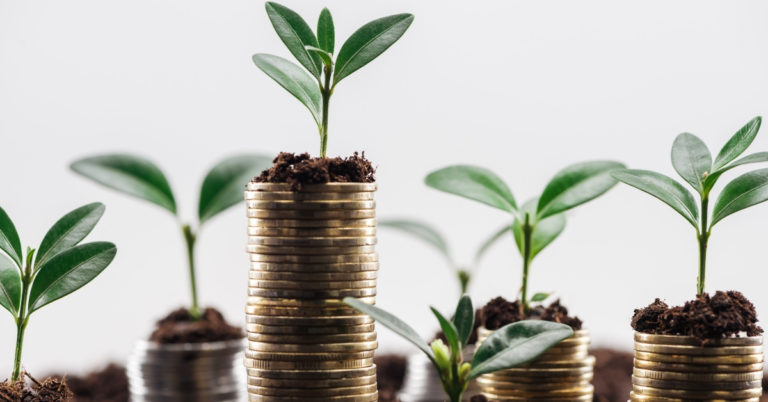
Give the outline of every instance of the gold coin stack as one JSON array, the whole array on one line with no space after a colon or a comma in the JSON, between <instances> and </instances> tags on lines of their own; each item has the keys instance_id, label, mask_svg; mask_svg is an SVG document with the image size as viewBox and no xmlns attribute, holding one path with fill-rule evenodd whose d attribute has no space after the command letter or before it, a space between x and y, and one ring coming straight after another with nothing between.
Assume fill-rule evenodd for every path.
<instances>
[{"instance_id":1,"label":"gold coin stack","mask_svg":"<svg viewBox=\"0 0 768 402\"><path fill-rule=\"evenodd\" d=\"M762 336L709 340L702 343L700 339L688 336L662 335L655 335L636 332L634 338L634 364L632 380L633 389L630 395L630 401L676 401L699 400L736 401L751 401L758 402L762 393L763 363Z\"/></svg>"},{"instance_id":2,"label":"gold coin stack","mask_svg":"<svg viewBox=\"0 0 768 402\"><path fill-rule=\"evenodd\" d=\"M579 330L571 337L562 341L547 351L534 361L518 367L480 376L477 380L482 394L491 400L504 401L593 401L594 386L590 383L593 377L595 358L588 354L590 338L588 330ZM478 347L492 332L484 328L479 328L478 337Z\"/></svg>"},{"instance_id":3,"label":"gold coin stack","mask_svg":"<svg viewBox=\"0 0 768 402\"><path fill-rule=\"evenodd\" d=\"M300 191L292 191L288 184L250 183L245 194L248 220L248 252L250 256L248 299L246 310L248 346L245 359L247 371L249 401L310 401L365 402L378 400L376 369L373 360L377 340L373 319L342 303L343 297L352 296L372 304L375 300L378 259L375 249L376 237L375 202L373 198L376 185L371 183L334 183L304 186Z\"/></svg>"}]
</instances>

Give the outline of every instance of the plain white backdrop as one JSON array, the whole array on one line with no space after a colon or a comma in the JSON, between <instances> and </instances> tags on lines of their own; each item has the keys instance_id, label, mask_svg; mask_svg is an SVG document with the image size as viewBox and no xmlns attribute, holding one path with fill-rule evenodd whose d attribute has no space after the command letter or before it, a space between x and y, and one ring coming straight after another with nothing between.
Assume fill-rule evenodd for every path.
<instances>
[{"instance_id":1,"label":"plain white backdrop","mask_svg":"<svg viewBox=\"0 0 768 402\"><path fill-rule=\"evenodd\" d=\"M508 218L500 211L427 189L421 181L429 171L453 163L481 164L501 174L520 201L537 194L556 171L571 162L609 158L674 175L668 151L676 134L687 131L700 135L716 153L730 135L755 115L768 115L768 3L761 1L419 1L356 1L326 0L336 20L338 43L367 21L389 14L412 11L417 18L400 43L338 86L331 106L329 154L346 155L361 149L378 165L378 216L420 217L444 230L460 260L469 261L479 242ZM127 356L136 340L146 337L156 319L189 301L182 237L173 218L160 208L105 190L72 174L66 166L76 157L110 151L136 152L155 160L169 176L184 218L194 218L200 182L207 169L221 156L239 152L318 151L318 135L308 111L251 63L252 53L267 52L290 57L268 22L261 1L22 1L0 0L0 204L18 225L24 245L36 247L49 226L65 212L96 199L108 205L106 215L89 239L115 241L119 250L114 264L86 288L35 313L28 328L23 361L38 376L53 370L80 372ZM632 311L658 297L677 304L694 296L697 264L695 233L672 209L633 189L619 186L604 197L571 213L565 233L533 262L531 285L534 291L554 291L591 328L595 344L630 348ZM403 316L427 337L438 328L427 307L432 304L448 313L457 298L457 285L438 255L410 238L380 230L379 305ZM711 238L708 289L738 289L754 300L763 317L768 317L767 270L768 204L734 215L719 225ZM202 303L220 308L234 322L242 322L247 276L244 206L239 206L211 221L199 238L199 278ZM520 260L510 238L493 250L476 275L471 291L478 305L499 294L513 299L519 287ZM15 331L10 314L0 313L0 373L10 373ZM291 0L284 3L306 17L313 26L324 2ZM385 329L379 330L382 350L414 351ZM750 149L768 151L768 127Z\"/></svg>"}]
</instances>

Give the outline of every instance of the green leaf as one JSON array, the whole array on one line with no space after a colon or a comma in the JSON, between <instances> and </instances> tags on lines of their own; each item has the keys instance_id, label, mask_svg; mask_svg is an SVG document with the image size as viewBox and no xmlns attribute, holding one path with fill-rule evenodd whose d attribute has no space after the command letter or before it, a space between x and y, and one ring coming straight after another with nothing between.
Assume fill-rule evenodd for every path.
<instances>
[{"instance_id":1,"label":"green leaf","mask_svg":"<svg viewBox=\"0 0 768 402\"><path fill-rule=\"evenodd\" d=\"M330 12L327 8L323 8L318 19L317 30L317 36L319 47L330 54L334 54L335 40L335 30L333 20Z\"/></svg>"},{"instance_id":2,"label":"green leaf","mask_svg":"<svg viewBox=\"0 0 768 402\"><path fill-rule=\"evenodd\" d=\"M162 207L174 214L177 212L175 200L168 181L161 170L152 162L139 156L124 154L107 154L80 159L70 165L72 170L105 186L136 197L146 200Z\"/></svg>"},{"instance_id":3,"label":"green leaf","mask_svg":"<svg viewBox=\"0 0 768 402\"><path fill-rule=\"evenodd\" d=\"M565 227L566 223L565 213L561 213L546 218L538 222L535 226L531 235L531 260L533 260L538 254L561 234ZM521 255L523 255L523 237L522 222L516 218L511 226L516 244ZM533 215L538 203L538 198L534 198L526 202L522 207L523 211Z\"/></svg>"},{"instance_id":4,"label":"green leaf","mask_svg":"<svg viewBox=\"0 0 768 402\"><path fill-rule=\"evenodd\" d=\"M320 48L310 46L306 46L307 51L308 51L317 55L320 57L324 65L328 67L332 67L333 63L331 54L324 50Z\"/></svg>"},{"instance_id":5,"label":"green leaf","mask_svg":"<svg viewBox=\"0 0 768 402\"><path fill-rule=\"evenodd\" d=\"M704 188L703 182L704 176L709 174L712 166L712 158L709 150L702 140L693 134L687 133L682 133L676 137L671 150L671 158L673 166L679 175L694 188L697 192L702 193Z\"/></svg>"},{"instance_id":6,"label":"green leaf","mask_svg":"<svg viewBox=\"0 0 768 402\"><path fill-rule=\"evenodd\" d=\"M426 185L441 191L467 198L512 213L517 213L517 206L514 198L508 187L499 177L489 170L477 166L461 165L453 165L430 173L425 179Z\"/></svg>"},{"instance_id":7,"label":"green leaf","mask_svg":"<svg viewBox=\"0 0 768 402\"><path fill-rule=\"evenodd\" d=\"M512 229L511 225L505 225L494 233L482 243L480 247L475 254L474 261L473 265L476 266L492 246L507 233L511 231Z\"/></svg>"},{"instance_id":8,"label":"green leaf","mask_svg":"<svg viewBox=\"0 0 768 402\"><path fill-rule=\"evenodd\" d=\"M23 267L21 244L16 228L9 216L1 207L0 209L0 249L4 252L16 263L19 268Z\"/></svg>"},{"instance_id":9,"label":"green leaf","mask_svg":"<svg viewBox=\"0 0 768 402\"><path fill-rule=\"evenodd\" d=\"M114 258L117 250L114 244L106 242L94 242L76 246L53 257L40 267L39 271L35 277L31 288L29 301L30 313L79 289L100 274L111 262Z\"/></svg>"},{"instance_id":10,"label":"green leaf","mask_svg":"<svg viewBox=\"0 0 768 402\"><path fill-rule=\"evenodd\" d=\"M665 175L650 171L642 170L625 169L625 170L616 171L612 174L616 179L651 195L665 203L674 209L679 213L690 223L696 228L699 214L696 201L690 192L679 183Z\"/></svg>"},{"instance_id":11,"label":"green leaf","mask_svg":"<svg viewBox=\"0 0 768 402\"><path fill-rule=\"evenodd\" d=\"M14 317L18 316L21 300L21 280L20 271L13 261L6 257L0 254L0 305L10 312Z\"/></svg>"},{"instance_id":12,"label":"green leaf","mask_svg":"<svg viewBox=\"0 0 768 402\"><path fill-rule=\"evenodd\" d=\"M322 121L322 96L318 84L304 71L298 66L287 60L277 56L266 54L256 54L252 57L254 63L263 71L308 108L317 124L320 125Z\"/></svg>"},{"instance_id":13,"label":"green leaf","mask_svg":"<svg viewBox=\"0 0 768 402\"><path fill-rule=\"evenodd\" d=\"M395 43L405 32L412 23L414 16L410 14L397 14L372 21L361 27L350 36L341 47L336 60L336 70L334 76L334 86L343 79L373 60Z\"/></svg>"},{"instance_id":14,"label":"green leaf","mask_svg":"<svg viewBox=\"0 0 768 402\"><path fill-rule=\"evenodd\" d=\"M244 187L252 178L271 166L272 158L265 155L250 154L232 156L218 162L207 174L202 184L198 208L198 215L201 224L220 213L243 200Z\"/></svg>"},{"instance_id":15,"label":"green leaf","mask_svg":"<svg viewBox=\"0 0 768 402\"><path fill-rule=\"evenodd\" d=\"M466 346L474 328L474 322L475 314L471 299L468 295L462 295L457 305L455 313L452 321L456 328L459 341L464 348Z\"/></svg>"},{"instance_id":16,"label":"green leaf","mask_svg":"<svg viewBox=\"0 0 768 402\"><path fill-rule=\"evenodd\" d=\"M438 310L433 307L429 307L437 319L444 334L448 342L452 352L452 356L457 356L459 352L459 346L460 342L459 338L458 331L454 323L445 318Z\"/></svg>"},{"instance_id":17,"label":"green leaf","mask_svg":"<svg viewBox=\"0 0 768 402\"><path fill-rule=\"evenodd\" d=\"M370 316L379 323L383 325L402 337L414 345L426 354L431 361L436 364L432 350L413 328L398 318L386 311L351 297L344 297L343 302L361 312Z\"/></svg>"},{"instance_id":18,"label":"green leaf","mask_svg":"<svg viewBox=\"0 0 768 402\"><path fill-rule=\"evenodd\" d=\"M425 222L403 219L389 219L378 221L378 227L387 227L399 230L415 237L434 247L438 251L453 265L452 259L448 243L443 236L439 233L437 229Z\"/></svg>"},{"instance_id":19,"label":"green leaf","mask_svg":"<svg viewBox=\"0 0 768 402\"><path fill-rule=\"evenodd\" d=\"M721 192L714 206L711 227L727 216L739 211L763 202L768 200L768 167L743 174L726 185Z\"/></svg>"},{"instance_id":20,"label":"green leaf","mask_svg":"<svg viewBox=\"0 0 768 402\"><path fill-rule=\"evenodd\" d=\"M537 320L533 321L521 321L507 325L493 332L489 337L484 340L474 355L468 379L476 378L481 375L515 367L533 360L550 348L565 339L573 335L573 330L567 325L552 322Z\"/></svg>"},{"instance_id":21,"label":"green leaf","mask_svg":"<svg viewBox=\"0 0 768 402\"><path fill-rule=\"evenodd\" d=\"M265 7L270 20L277 34L289 50L299 62L315 77L319 77L322 70L322 66L319 57L306 50L305 46L318 47L318 41L312 30L300 15L286 7L274 2L266 2Z\"/></svg>"},{"instance_id":22,"label":"green leaf","mask_svg":"<svg viewBox=\"0 0 768 402\"><path fill-rule=\"evenodd\" d=\"M550 293L538 292L533 295L531 299L531 302L542 302L549 298L551 294Z\"/></svg>"},{"instance_id":23,"label":"green leaf","mask_svg":"<svg viewBox=\"0 0 768 402\"><path fill-rule=\"evenodd\" d=\"M711 190L720 176L729 170L742 165L763 162L768 162L768 152L758 152L743 157L715 171L708 175L704 183L705 190Z\"/></svg>"},{"instance_id":24,"label":"green leaf","mask_svg":"<svg viewBox=\"0 0 768 402\"><path fill-rule=\"evenodd\" d=\"M35 264L36 269L56 255L80 243L93 229L104 214L105 207L102 203L96 202L78 208L70 212L57 221L48 231L42 241L38 249Z\"/></svg>"},{"instance_id":25,"label":"green leaf","mask_svg":"<svg viewBox=\"0 0 768 402\"><path fill-rule=\"evenodd\" d=\"M749 146L752 143L758 132L761 124L761 117L759 116L754 118L733 135L720 151L714 161L712 170L714 171L718 170L732 161L744 152Z\"/></svg>"},{"instance_id":26,"label":"green leaf","mask_svg":"<svg viewBox=\"0 0 768 402\"><path fill-rule=\"evenodd\" d=\"M609 174L614 170L625 167L622 163L610 161L591 161L571 165L558 172L552 180L548 183L539 199L535 216L537 221L550 216L558 214L594 199L605 193L615 185L617 181Z\"/></svg>"}]
</instances>

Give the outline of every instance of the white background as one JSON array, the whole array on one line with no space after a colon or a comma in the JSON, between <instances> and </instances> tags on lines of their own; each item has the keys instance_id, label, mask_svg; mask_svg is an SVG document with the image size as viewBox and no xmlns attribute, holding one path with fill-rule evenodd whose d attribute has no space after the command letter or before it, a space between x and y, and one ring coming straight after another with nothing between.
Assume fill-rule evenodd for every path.
<instances>
[{"instance_id":1,"label":"white background","mask_svg":"<svg viewBox=\"0 0 768 402\"><path fill-rule=\"evenodd\" d=\"M768 113L768 3L761 1L440 1L326 1L336 19L338 44L363 23L380 16L407 11L417 15L413 26L391 50L338 86L331 107L330 154L343 156L362 149L379 166L378 216L413 216L433 222L446 233L459 259L469 261L479 241L508 218L500 211L428 189L421 180L431 170L453 163L481 164L501 174L521 202L537 194L556 171L572 162L606 157L673 175L668 152L675 135L686 130L700 135L716 153L728 137L752 117ZM29 370L39 373L57 369L78 372L127 356L136 340L146 337L156 319L189 300L182 238L174 221L164 210L101 188L67 171L67 163L80 156L109 151L136 152L156 160L170 178L184 217L194 218L199 185L207 169L221 156L239 152L317 151L318 137L308 111L251 64L252 53L268 52L290 57L270 26L261 1L0 1L0 202L19 227L24 245L36 247L48 227L65 212L96 199L107 204L107 213L90 239L115 241L120 251L112 267L83 290L36 313L29 324L23 360ZM630 348L632 311L659 296L674 304L694 296L698 253L693 229L669 207L628 187L618 187L608 195L569 214L567 231L534 262L531 284L534 291L555 291L592 331L595 343ZM457 298L457 285L437 254L409 238L381 230L379 305L401 315L427 337L437 328L427 305L431 303L448 313ZM768 205L732 216L717 227L711 240L708 289L740 289L765 313L768 306L766 252ZM209 223L199 239L199 278L203 304L220 307L233 322L242 322L247 268L244 208L240 205ZM510 240L493 250L481 268L471 291L478 304L500 294L513 299L519 286L520 259ZM0 319L0 373L10 372L15 331L9 314ZM315 24L321 3L295 0L286 3ZM382 350L413 350L386 330L379 331ZM768 150L768 133L761 134L751 150Z\"/></svg>"}]
</instances>

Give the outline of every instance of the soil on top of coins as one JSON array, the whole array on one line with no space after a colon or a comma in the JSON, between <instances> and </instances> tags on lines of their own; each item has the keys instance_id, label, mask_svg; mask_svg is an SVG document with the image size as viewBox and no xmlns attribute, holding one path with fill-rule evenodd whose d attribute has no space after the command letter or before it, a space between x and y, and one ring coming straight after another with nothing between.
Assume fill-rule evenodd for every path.
<instances>
[{"instance_id":1,"label":"soil on top of coins","mask_svg":"<svg viewBox=\"0 0 768 402\"><path fill-rule=\"evenodd\" d=\"M208 308L204 310L200 319L194 319L186 308L181 308L172 312L167 316L157 322L155 331L150 335L150 340L160 344L194 343L213 342L241 339L245 336L241 329L227 323L221 313L216 309Z\"/></svg>"},{"instance_id":2,"label":"soil on top of coins","mask_svg":"<svg viewBox=\"0 0 768 402\"><path fill-rule=\"evenodd\" d=\"M666 303L658 299L645 308L635 310L631 323L632 328L639 332L662 335L684 335L696 337L702 340L732 337L737 337L744 333L748 336L755 336L760 334L764 331L757 325L757 317L755 306L741 293L737 291L718 291L712 296L706 293L697 296L695 300L688 301L682 306L669 307Z\"/></svg>"},{"instance_id":3,"label":"soil on top of coins","mask_svg":"<svg viewBox=\"0 0 768 402\"><path fill-rule=\"evenodd\" d=\"M28 381L18 381L14 383L7 381L0 383L0 401L17 402L62 402L71 401L73 395L64 380L58 378L50 377L40 381L25 373L21 378L28 378Z\"/></svg>"},{"instance_id":4,"label":"soil on top of coins","mask_svg":"<svg viewBox=\"0 0 768 402\"><path fill-rule=\"evenodd\" d=\"M300 191L303 185L334 183L370 183L375 182L375 169L370 161L366 159L364 151L360 156L356 151L352 156L345 158L340 157L328 158L313 158L308 153L298 154L282 152L273 160L274 165L257 176L253 178L252 183L289 183L294 191Z\"/></svg>"},{"instance_id":5,"label":"soil on top of coins","mask_svg":"<svg viewBox=\"0 0 768 402\"><path fill-rule=\"evenodd\" d=\"M374 357L374 363L376 364L377 386L379 393L379 402L399 402L397 395L399 390L402 388L405 377L407 362L407 357L402 355L394 354L384 354L379 356Z\"/></svg>"},{"instance_id":6,"label":"soil on top of coins","mask_svg":"<svg viewBox=\"0 0 768 402\"><path fill-rule=\"evenodd\" d=\"M66 376L67 384L74 395L72 402L129 402L130 398L129 393L129 385L125 367L112 363L102 369L96 370L82 376ZM63 378L61 375L53 375L50 377Z\"/></svg>"},{"instance_id":7,"label":"soil on top of coins","mask_svg":"<svg viewBox=\"0 0 768 402\"><path fill-rule=\"evenodd\" d=\"M570 316L566 307L561 304L559 299L552 302L549 306L539 305L531 307L527 313L524 313L519 300L511 302L502 297L498 297L493 299L482 308L480 316L480 321L488 330L496 330L508 324L524 320L541 320L555 322L569 325L574 330L581 330L583 322L577 317Z\"/></svg>"}]
</instances>

